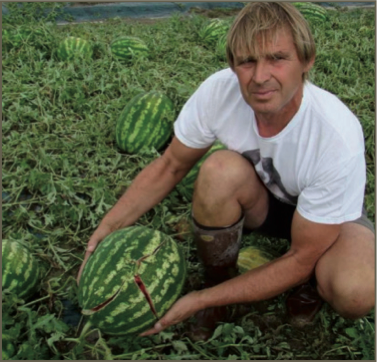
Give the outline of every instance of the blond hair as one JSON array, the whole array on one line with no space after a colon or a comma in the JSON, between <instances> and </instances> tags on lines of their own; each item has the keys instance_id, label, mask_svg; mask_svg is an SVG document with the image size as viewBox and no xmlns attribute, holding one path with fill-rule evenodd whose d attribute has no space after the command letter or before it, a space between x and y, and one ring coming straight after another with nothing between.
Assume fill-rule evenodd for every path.
<instances>
[{"instance_id":1,"label":"blond hair","mask_svg":"<svg viewBox=\"0 0 377 362\"><path fill-rule=\"evenodd\" d=\"M252 2L243 8L234 21L232 26L228 33L226 50L228 63L230 67L234 70L235 64L235 55L237 51L244 55L251 55L257 59L263 51L267 43L274 40L279 31L283 29L290 29L299 60L306 65L315 57L315 45L313 37L307 22L299 11L292 5L286 2ZM308 79L308 74L304 72L303 80Z\"/></svg>"}]
</instances>

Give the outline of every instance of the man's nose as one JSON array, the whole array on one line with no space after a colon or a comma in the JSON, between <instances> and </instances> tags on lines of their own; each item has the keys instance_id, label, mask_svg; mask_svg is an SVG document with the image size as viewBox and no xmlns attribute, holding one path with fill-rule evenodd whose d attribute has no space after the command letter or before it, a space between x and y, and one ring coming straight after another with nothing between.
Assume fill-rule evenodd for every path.
<instances>
[{"instance_id":1,"label":"man's nose","mask_svg":"<svg viewBox=\"0 0 377 362\"><path fill-rule=\"evenodd\" d=\"M258 60L255 65L253 76L253 81L258 84L262 84L269 80L270 76L270 71L269 66L266 62L262 60Z\"/></svg>"}]
</instances>

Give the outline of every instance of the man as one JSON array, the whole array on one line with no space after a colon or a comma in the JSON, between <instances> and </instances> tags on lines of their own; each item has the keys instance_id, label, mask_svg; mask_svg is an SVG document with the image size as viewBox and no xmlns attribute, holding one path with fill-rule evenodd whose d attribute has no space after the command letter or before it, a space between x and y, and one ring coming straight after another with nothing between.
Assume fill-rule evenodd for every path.
<instances>
[{"instance_id":1,"label":"man","mask_svg":"<svg viewBox=\"0 0 377 362\"><path fill-rule=\"evenodd\" d=\"M368 313L374 305L374 227L362 212L365 181L365 167L363 134L358 120L338 98L306 81L308 73L314 64L315 46L308 25L299 12L289 3L256 2L248 4L238 15L228 35L227 54L230 67L211 76L201 85L183 108L175 124L175 137L165 153L142 171L116 205L105 217L89 242L83 265L98 243L112 231L130 225L164 198L218 138L229 150L218 151L208 158L201 168L195 187L192 211L196 246L205 268L205 289L194 291L179 299L154 327L142 335L155 333L195 315L204 332L213 330L215 321L225 318L225 306L238 303L249 303L274 297L315 277L319 295L341 315L347 318L358 318ZM273 261L239 276L235 276L235 267L243 229L289 239L292 245L287 253Z\"/></svg>"}]
</instances>

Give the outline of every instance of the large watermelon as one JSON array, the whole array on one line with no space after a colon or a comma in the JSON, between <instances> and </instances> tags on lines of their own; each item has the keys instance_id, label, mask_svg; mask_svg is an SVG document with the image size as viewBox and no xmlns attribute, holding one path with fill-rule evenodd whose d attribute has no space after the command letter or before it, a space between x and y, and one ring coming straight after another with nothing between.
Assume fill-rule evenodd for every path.
<instances>
[{"instance_id":1,"label":"large watermelon","mask_svg":"<svg viewBox=\"0 0 377 362\"><path fill-rule=\"evenodd\" d=\"M141 39L135 37L125 36L114 40L111 44L110 48L113 55L119 59L123 60L128 61L140 56L147 56L149 50L147 46Z\"/></svg>"},{"instance_id":2,"label":"large watermelon","mask_svg":"<svg viewBox=\"0 0 377 362\"><path fill-rule=\"evenodd\" d=\"M202 27L199 31L199 37L204 44L209 45L215 45L219 39L220 38L225 35L226 35L229 29L229 24L223 20L219 19L213 19L208 23L202 26Z\"/></svg>"},{"instance_id":3,"label":"large watermelon","mask_svg":"<svg viewBox=\"0 0 377 362\"><path fill-rule=\"evenodd\" d=\"M58 59L62 61L69 60L76 57L90 59L93 54L93 48L87 40L80 38L70 36L65 39L60 43L57 52Z\"/></svg>"},{"instance_id":4,"label":"large watermelon","mask_svg":"<svg viewBox=\"0 0 377 362\"><path fill-rule=\"evenodd\" d=\"M193 194L194 189L194 185L199 173L201 167L204 162L210 155L219 150L226 149L224 145L217 141L213 145L208 152L199 160L189 172L181 181L177 186L178 192L188 200L191 201Z\"/></svg>"},{"instance_id":5,"label":"large watermelon","mask_svg":"<svg viewBox=\"0 0 377 362\"><path fill-rule=\"evenodd\" d=\"M183 253L176 243L168 236L162 233L143 226L132 226L112 233L101 242L86 264L79 284L78 299L84 315L90 315L89 323L97 327L105 333L115 335L138 333L149 329L173 304L181 292L186 277L186 265Z\"/></svg>"},{"instance_id":6,"label":"large watermelon","mask_svg":"<svg viewBox=\"0 0 377 362\"><path fill-rule=\"evenodd\" d=\"M308 21L317 22L322 22L328 20L328 14L326 9L319 5L309 2L293 2L292 4L299 10Z\"/></svg>"},{"instance_id":7,"label":"large watermelon","mask_svg":"<svg viewBox=\"0 0 377 362\"><path fill-rule=\"evenodd\" d=\"M131 99L122 112L117 122L115 131L116 135L116 144L121 150L130 154L138 153L143 147L148 148L153 147L158 150L164 146L173 132L173 122L175 117L175 113L173 103L163 94L154 91L140 94Z\"/></svg>"},{"instance_id":8,"label":"large watermelon","mask_svg":"<svg viewBox=\"0 0 377 362\"><path fill-rule=\"evenodd\" d=\"M21 298L27 298L33 295L37 289L40 278L40 271L38 263L28 249L18 242L5 239L2 242L2 290L7 289Z\"/></svg>"},{"instance_id":9,"label":"large watermelon","mask_svg":"<svg viewBox=\"0 0 377 362\"><path fill-rule=\"evenodd\" d=\"M2 335L2 360L10 360L12 356L13 357L15 353L15 349L13 343L12 344L13 339L9 336L7 332L3 332Z\"/></svg>"},{"instance_id":10,"label":"large watermelon","mask_svg":"<svg viewBox=\"0 0 377 362\"><path fill-rule=\"evenodd\" d=\"M246 271L251 270L260 266L266 263L275 259L275 256L259 247L253 246L248 246L240 250L237 262L237 265L241 273L245 273Z\"/></svg>"}]
</instances>

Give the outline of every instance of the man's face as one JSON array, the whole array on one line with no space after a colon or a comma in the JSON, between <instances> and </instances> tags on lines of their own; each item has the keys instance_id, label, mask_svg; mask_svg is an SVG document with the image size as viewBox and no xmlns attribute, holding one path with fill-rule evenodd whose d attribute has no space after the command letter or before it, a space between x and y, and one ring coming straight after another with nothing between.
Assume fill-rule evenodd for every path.
<instances>
[{"instance_id":1,"label":"man's face","mask_svg":"<svg viewBox=\"0 0 377 362\"><path fill-rule=\"evenodd\" d=\"M295 113L300 106L302 94L303 84L302 75L310 69L314 63L314 59L307 65L302 64L298 58L296 49L293 42L293 38L290 31L286 29L282 29L278 32L274 42L271 41L267 43L263 52L258 59L248 55L236 54L234 71L237 75L243 97L252 108L257 115L276 115L282 113Z\"/></svg>"}]
</instances>

